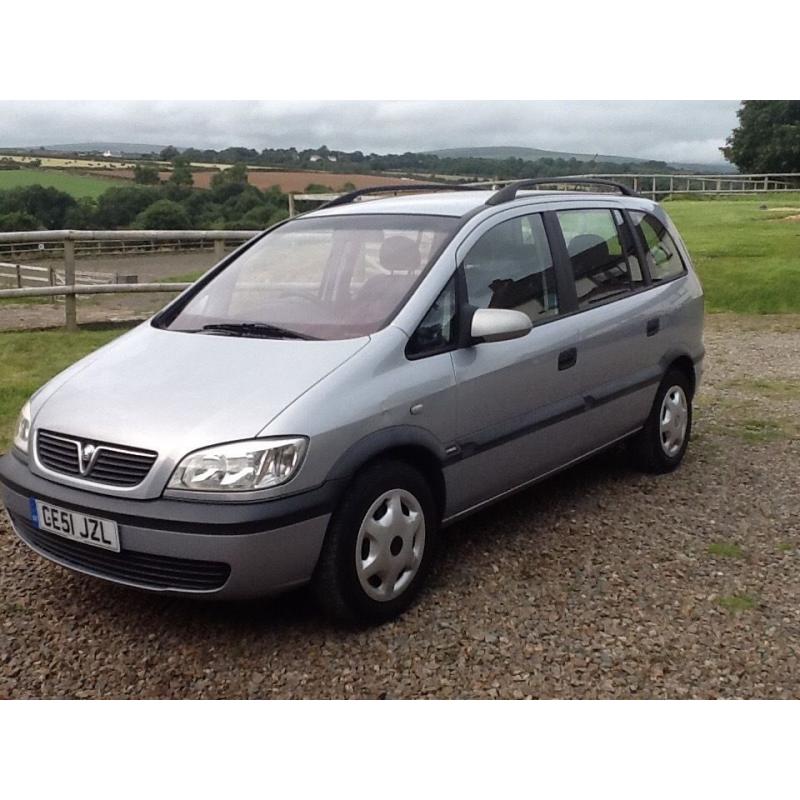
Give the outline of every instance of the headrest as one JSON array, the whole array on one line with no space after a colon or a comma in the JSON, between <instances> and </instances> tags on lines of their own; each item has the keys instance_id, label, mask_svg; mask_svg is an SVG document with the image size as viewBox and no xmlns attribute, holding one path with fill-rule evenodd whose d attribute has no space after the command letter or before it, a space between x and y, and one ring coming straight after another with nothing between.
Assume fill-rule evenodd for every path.
<instances>
[{"instance_id":1,"label":"headrest","mask_svg":"<svg viewBox=\"0 0 800 800\"><path fill-rule=\"evenodd\" d=\"M421 255L417 244L411 239L405 236L397 235L386 238L382 243L379 254L380 265L391 272L400 271L415 272L419 270L421 262Z\"/></svg>"},{"instance_id":2,"label":"headrest","mask_svg":"<svg viewBox=\"0 0 800 800\"><path fill-rule=\"evenodd\" d=\"M607 244L603 238L596 234L579 234L570 240L568 247L568 251L571 256L577 255L583 252L594 248L602 244L606 244L606 254L608 251Z\"/></svg>"}]
</instances>

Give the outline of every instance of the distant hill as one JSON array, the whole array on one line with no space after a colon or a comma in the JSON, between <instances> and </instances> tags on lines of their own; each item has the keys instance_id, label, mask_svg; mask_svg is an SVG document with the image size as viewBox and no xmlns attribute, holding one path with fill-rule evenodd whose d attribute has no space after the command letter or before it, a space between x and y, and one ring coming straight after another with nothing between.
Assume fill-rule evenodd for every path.
<instances>
[{"instance_id":1,"label":"distant hill","mask_svg":"<svg viewBox=\"0 0 800 800\"><path fill-rule=\"evenodd\" d=\"M105 142L98 142L76 143L44 146L44 150L53 152L72 153L99 152L111 151L112 155L139 155L158 154L167 146L159 145L135 143Z\"/></svg>"},{"instance_id":2,"label":"distant hill","mask_svg":"<svg viewBox=\"0 0 800 800\"><path fill-rule=\"evenodd\" d=\"M480 158L501 160L509 158L517 158L525 160L535 161L546 158L570 160L574 159L584 162L590 162L595 161L614 164L627 164L646 163L652 159L601 154L586 154L546 150L528 147L491 146L483 147L450 148L441 150L428 151L432 154L444 158ZM696 171L719 172L736 172L735 168L728 164L723 163L711 164L692 164L676 162L666 162L671 167Z\"/></svg>"}]
</instances>

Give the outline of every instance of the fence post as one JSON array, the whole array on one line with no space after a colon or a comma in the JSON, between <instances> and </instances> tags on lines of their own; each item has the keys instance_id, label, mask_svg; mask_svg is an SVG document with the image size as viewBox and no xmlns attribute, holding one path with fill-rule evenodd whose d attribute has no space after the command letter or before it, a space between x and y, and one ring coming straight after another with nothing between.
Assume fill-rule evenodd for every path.
<instances>
[{"instance_id":1,"label":"fence post","mask_svg":"<svg viewBox=\"0 0 800 800\"><path fill-rule=\"evenodd\" d=\"M670 176L670 194L671 196L674 192L674 176Z\"/></svg>"},{"instance_id":2,"label":"fence post","mask_svg":"<svg viewBox=\"0 0 800 800\"><path fill-rule=\"evenodd\" d=\"M16 266L16 276L17 288L23 288L23 283L22 278L21 267L18 263Z\"/></svg>"},{"instance_id":3,"label":"fence post","mask_svg":"<svg viewBox=\"0 0 800 800\"><path fill-rule=\"evenodd\" d=\"M654 202L656 199L656 178L654 175L652 178L652 198Z\"/></svg>"},{"instance_id":4,"label":"fence post","mask_svg":"<svg viewBox=\"0 0 800 800\"><path fill-rule=\"evenodd\" d=\"M291 193L288 194L289 214L290 219L295 216L295 210L294 195Z\"/></svg>"},{"instance_id":5,"label":"fence post","mask_svg":"<svg viewBox=\"0 0 800 800\"><path fill-rule=\"evenodd\" d=\"M64 239L64 262L65 284L67 288L75 286L75 241L71 238ZM65 297L65 326L68 331L77 331L76 294L67 294Z\"/></svg>"},{"instance_id":6,"label":"fence post","mask_svg":"<svg viewBox=\"0 0 800 800\"><path fill-rule=\"evenodd\" d=\"M214 249L215 259L218 261L222 259L224 255L225 250L224 239L214 239Z\"/></svg>"},{"instance_id":7,"label":"fence post","mask_svg":"<svg viewBox=\"0 0 800 800\"><path fill-rule=\"evenodd\" d=\"M57 285L55 268L51 267L49 269L49 281L51 288ZM51 295L50 300L50 304L57 304L57 299L55 295Z\"/></svg>"}]
</instances>

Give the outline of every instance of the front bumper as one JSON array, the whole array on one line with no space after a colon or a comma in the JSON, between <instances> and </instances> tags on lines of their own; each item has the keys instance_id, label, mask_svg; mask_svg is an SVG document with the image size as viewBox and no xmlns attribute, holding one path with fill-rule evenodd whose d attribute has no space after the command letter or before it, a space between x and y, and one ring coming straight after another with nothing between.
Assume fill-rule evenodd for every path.
<instances>
[{"instance_id":1,"label":"front bumper","mask_svg":"<svg viewBox=\"0 0 800 800\"><path fill-rule=\"evenodd\" d=\"M162 499L145 501L116 498L66 487L31 474L26 464L10 453L0 458L0 480L3 500L15 531L35 552L68 568L118 583L164 593L192 596L200 595L234 599L273 594L309 582L317 561L332 510L343 485L334 480L315 490L271 501L240 503L196 502ZM119 526L121 552L116 554L36 530L31 518L30 505L31 496L79 512L114 520Z\"/></svg>"}]
</instances>

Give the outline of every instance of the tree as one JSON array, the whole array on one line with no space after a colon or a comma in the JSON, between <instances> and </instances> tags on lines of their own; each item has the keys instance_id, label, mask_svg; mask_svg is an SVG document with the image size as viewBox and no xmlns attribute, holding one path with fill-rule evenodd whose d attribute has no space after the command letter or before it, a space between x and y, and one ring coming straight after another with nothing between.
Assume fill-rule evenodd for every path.
<instances>
[{"instance_id":1,"label":"tree","mask_svg":"<svg viewBox=\"0 0 800 800\"><path fill-rule=\"evenodd\" d=\"M149 230L185 230L191 227L188 214L181 204L167 199L162 199L153 203L137 216L135 223L135 228Z\"/></svg>"},{"instance_id":2,"label":"tree","mask_svg":"<svg viewBox=\"0 0 800 800\"><path fill-rule=\"evenodd\" d=\"M189 162L180 158L176 158L173 163L173 169L170 177L169 182L177 186L191 187L194 183L191 168Z\"/></svg>"},{"instance_id":3,"label":"tree","mask_svg":"<svg viewBox=\"0 0 800 800\"><path fill-rule=\"evenodd\" d=\"M178 149L171 145L165 148L159 153L159 158L164 161L171 161L178 157L179 153Z\"/></svg>"},{"instance_id":4,"label":"tree","mask_svg":"<svg viewBox=\"0 0 800 800\"><path fill-rule=\"evenodd\" d=\"M213 175L211 179L211 189L217 189L234 185L244 187L248 182L246 163L238 162L228 168L221 170Z\"/></svg>"},{"instance_id":5,"label":"tree","mask_svg":"<svg viewBox=\"0 0 800 800\"><path fill-rule=\"evenodd\" d=\"M800 172L800 101L763 101L745 100L737 112L739 123L721 149L726 159L737 166L742 172Z\"/></svg>"},{"instance_id":6,"label":"tree","mask_svg":"<svg viewBox=\"0 0 800 800\"><path fill-rule=\"evenodd\" d=\"M144 185L158 185L160 182L159 172L157 167L150 165L138 164L134 166L133 177L134 183Z\"/></svg>"},{"instance_id":7,"label":"tree","mask_svg":"<svg viewBox=\"0 0 800 800\"><path fill-rule=\"evenodd\" d=\"M216 202L224 202L242 193L249 188L246 165L243 163L238 163L213 175L211 179L211 190L213 198Z\"/></svg>"}]
</instances>

